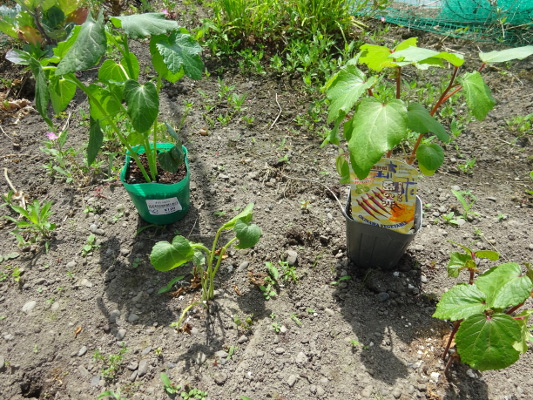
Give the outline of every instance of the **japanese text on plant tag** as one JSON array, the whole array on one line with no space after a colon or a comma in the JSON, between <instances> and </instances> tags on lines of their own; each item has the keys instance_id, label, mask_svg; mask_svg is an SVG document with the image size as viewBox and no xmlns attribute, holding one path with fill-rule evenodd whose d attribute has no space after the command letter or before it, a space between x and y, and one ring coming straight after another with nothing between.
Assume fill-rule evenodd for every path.
<instances>
[{"instance_id":1,"label":"japanese text on plant tag","mask_svg":"<svg viewBox=\"0 0 533 400\"><path fill-rule=\"evenodd\" d=\"M351 206L352 216L354 220L372 225L390 229L403 233L408 233L414 224L417 182L417 172L415 168L399 160L389 159L382 159L372 168L368 177L363 180L359 180L352 171L351 180Z\"/></svg>"},{"instance_id":2,"label":"japanese text on plant tag","mask_svg":"<svg viewBox=\"0 0 533 400\"><path fill-rule=\"evenodd\" d=\"M171 214L178 211L182 210L182 206L176 197L171 198L156 200L150 199L146 200L146 204L148 208L149 213L152 215L164 215Z\"/></svg>"}]
</instances>

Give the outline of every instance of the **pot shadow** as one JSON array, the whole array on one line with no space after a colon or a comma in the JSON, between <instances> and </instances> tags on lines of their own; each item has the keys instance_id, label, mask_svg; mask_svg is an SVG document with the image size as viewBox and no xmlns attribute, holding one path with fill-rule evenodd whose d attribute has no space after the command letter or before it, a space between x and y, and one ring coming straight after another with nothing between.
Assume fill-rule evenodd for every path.
<instances>
[{"instance_id":1,"label":"pot shadow","mask_svg":"<svg viewBox=\"0 0 533 400\"><path fill-rule=\"evenodd\" d=\"M414 374L427 376L433 372L441 373L439 383L445 378L436 361L443 350L443 345L436 345L448 328L448 324L432 317L436 302L433 296L426 295L422 292L420 274L416 258L407 252L393 270L365 269L359 268L349 260L348 265L348 273L352 279L340 282L334 294L339 300L342 315L350 325L355 335L354 350L359 353L361 362L372 377L392 386L399 380L405 379ZM476 399L487 399L487 386L482 380L467 378L456 382L445 390L450 399L467 399L475 397L464 397L464 393L476 393ZM428 389L437 386L428 380ZM435 349L429 351L430 346Z\"/></svg>"}]
</instances>

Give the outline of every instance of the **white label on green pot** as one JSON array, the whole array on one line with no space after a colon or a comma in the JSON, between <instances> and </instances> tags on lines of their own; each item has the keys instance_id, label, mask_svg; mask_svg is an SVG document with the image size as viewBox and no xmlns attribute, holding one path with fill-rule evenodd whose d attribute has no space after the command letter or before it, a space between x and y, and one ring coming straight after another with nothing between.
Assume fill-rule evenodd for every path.
<instances>
[{"instance_id":1,"label":"white label on green pot","mask_svg":"<svg viewBox=\"0 0 533 400\"><path fill-rule=\"evenodd\" d=\"M149 213L152 215L164 215L171 214L178 211L182 210L182 206L176 197L171 198L156 200L150 199L146 201Z\"/></svg>"}]
</instances>

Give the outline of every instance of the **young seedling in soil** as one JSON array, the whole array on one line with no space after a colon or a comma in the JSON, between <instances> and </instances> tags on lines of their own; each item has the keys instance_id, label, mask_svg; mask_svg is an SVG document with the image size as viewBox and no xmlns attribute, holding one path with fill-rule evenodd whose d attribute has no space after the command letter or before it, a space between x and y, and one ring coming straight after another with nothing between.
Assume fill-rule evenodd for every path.
<instances>
[{"instance_id":1,"label":"young seedling in soil","mask_svg":"<svg viewBox=\"0 0 533 400\"><path fill-rule=\"evenodd\" d=\"M245 249L253 247L260 240L261 230L257 225L251 223L253 215L252 213L254 204L250 202L243 211L219 228L213 241L211 250L201 243L195 243L180 235L175 236L171 243L166 241L157 242L154 246L150 255L150 260L155 269L159 271L168 271L192 261L194 265L196 275L200 277L202 290L202 300L204 304L214 298L215 278L221 264L229 247L233 245L238 249ZM221 236L226 231L233 231L234 235L224 246L218 249L218 242ZM185 309L180 320L178 327L185 314L194 304Z\"/></svg>"},{"instance_id":2,"label":"young seedling in soil","mask_svg":"<svg viewBox=\"0 0 533 400\"><path fill-rule=\"evenodd\" d=\"M503 369L513 364L519 359L520 354L527 351L529 342L533 339L527 325L529 316L533 313L531 308L518 312L528 298L533 295L533 270L528 264L525 274L519 264L511 262L500 264L479 275L478 259L499 260L499 253L487 250L476 251L454 242L465 252L452 252L447 268L449 277L457 277L463 269L469 273L468 283L459 283L443 294L438 304L433 317L454 322L454 327L447 344L444 354L445 359L454 339L458 355L461 361L478 370ZM454 358L450 357L446 371Z\"/></svg>"}]
</instances>

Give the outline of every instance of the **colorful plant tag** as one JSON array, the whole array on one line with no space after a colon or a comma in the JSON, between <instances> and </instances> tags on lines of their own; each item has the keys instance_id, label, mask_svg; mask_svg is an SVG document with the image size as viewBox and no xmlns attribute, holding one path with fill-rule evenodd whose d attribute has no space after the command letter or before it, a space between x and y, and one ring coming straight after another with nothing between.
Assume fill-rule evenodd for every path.
<instances>
[{"instance_id":1,"label":"colorful plant tag","mask_svg":"<svg viewBox=\"0 0 533 400\"><path fill-rule=\"evenodd\" d=\"M385 158L373 166L368 177L360 181L352 171L351 174L351 204L352 218L357 221L372 225L386 228L403 233L408 233L413 227L414 223L418 174L416 169L402 161Z\"/></svg>"},{"instance_id":2,"label":"colorful plant tag","mask_svg":"<svg viewBox=\"0 0 533 400\"><path fill-rule=\"evenodd\" d=\"M182 207L179 201L175 196L171 198L158 200L149 199L151 200L146 200L146 204L149 212L152 215L164 215L171 214L178 211L182 210Z\"/></svg>"}]
</instances>

